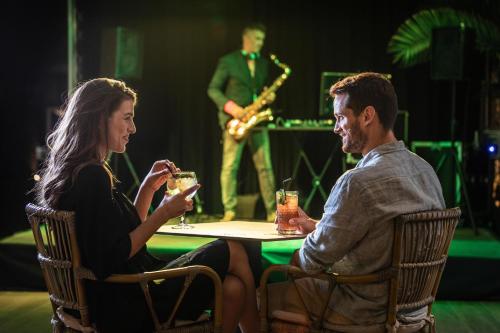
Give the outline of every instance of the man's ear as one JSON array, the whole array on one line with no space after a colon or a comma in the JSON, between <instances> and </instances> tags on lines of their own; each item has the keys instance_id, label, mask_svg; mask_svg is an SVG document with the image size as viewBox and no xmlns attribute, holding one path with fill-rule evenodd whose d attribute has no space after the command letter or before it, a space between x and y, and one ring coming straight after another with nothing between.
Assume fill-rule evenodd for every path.
<instances>
[{"instance_id":1,"label":"man's ear","mask_svg":"<svg viewBox=\"0 0 500 333\"><path fill-rule=\"evenodd\" d=\"M362 111L361 116L362 123L366 126L373 124L375 120L376 116L376 112L373 106L368 106Z\"/></svg>"}]
</instances>

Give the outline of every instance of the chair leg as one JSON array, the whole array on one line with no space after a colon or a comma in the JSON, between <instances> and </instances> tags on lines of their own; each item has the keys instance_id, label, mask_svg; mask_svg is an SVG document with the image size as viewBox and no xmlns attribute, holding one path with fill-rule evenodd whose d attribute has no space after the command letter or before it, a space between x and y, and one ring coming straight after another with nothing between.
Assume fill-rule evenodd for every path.
<instances>
[{"instance_id":1,"label":"chair leg","mask_svg":"<svg viewBox=\"0 0 500 333\"><path fill-rule=\"evenodd\" d=\"M62 322L57 316L52 316L51 320L52 330L53 333L64 333L65 326Z\"/></svg>"},{"instance_id":2,"label":"chair leg","mask_svg":"<svg viewBox=\"0 0 500 333\"><path fill-rule=\"evenodd\" d=\"M418 332L423 333L436 333L435 324L435 322L433 321L431 322L429 322L421 328Z\"/></svg>"}]
</instances>

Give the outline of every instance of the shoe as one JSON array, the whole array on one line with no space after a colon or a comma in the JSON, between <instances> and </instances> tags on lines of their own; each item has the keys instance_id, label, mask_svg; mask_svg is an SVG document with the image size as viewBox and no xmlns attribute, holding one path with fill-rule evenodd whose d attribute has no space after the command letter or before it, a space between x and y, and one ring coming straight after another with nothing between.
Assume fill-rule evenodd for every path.
<instances>
[{"instance_id":1,"label":"shoe","mask_svg":"<svg viewBox=\"0 0 500 333\"><path fill-rule=\"evenodd\" d=\"M228 221L232 221L234 220L236 215L234 211L227 211L223 214L225 215L222 217L221 221L225 222Z\"/></svg>"},{"instance_id":2,"label":"shoe","mask_svg":"<svg viewBox=\"0 0 500 333\"><path fill-rule=\"evenodd\" d=\"M274 211L272 212L267 214L267 216L266 221L270 222L274 222L276 218L276 212Z\"/></svg>"}]
</instances>

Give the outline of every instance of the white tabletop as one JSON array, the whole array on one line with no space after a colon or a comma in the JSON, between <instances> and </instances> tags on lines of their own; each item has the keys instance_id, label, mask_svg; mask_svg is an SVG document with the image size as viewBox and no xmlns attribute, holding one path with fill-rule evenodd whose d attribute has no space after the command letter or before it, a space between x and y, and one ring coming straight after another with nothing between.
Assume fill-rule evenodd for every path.
<instances>
[{"instance_id":1,"label":"white tabletop","mask_svg":"<svg viewBox=\"0 0 500 333\"><path fill-rule=\"evenodd\" d=\"M231 239L242 240L271 241L286 240L305 238L305 234L282 235L278 234L275 223L265 222L233 221L229 222L213 222L193 224L193 228L187 229L174 229L172 225L164 225L157 230L157 233L162 234L188 236L205 237Z\"/></svg>"}]
</instances>

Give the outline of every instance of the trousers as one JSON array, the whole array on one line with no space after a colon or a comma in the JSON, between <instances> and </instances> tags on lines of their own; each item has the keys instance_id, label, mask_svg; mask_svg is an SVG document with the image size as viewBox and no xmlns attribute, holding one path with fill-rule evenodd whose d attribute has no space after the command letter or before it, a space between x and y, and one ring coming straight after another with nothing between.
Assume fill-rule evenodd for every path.
<instances>
[{"instance_id":1,"label":"trousers","mask_svg":"<svg viewBox=\"0 0 500 333\"><path fill-rule=\"evenodd\" d=\"M221 187L222 201L225 211L235 211L237 204L237 177L243 151L245 144L248 144L251 151L253 162L257 172L260 190L266 211L269 214L275 211L275 182L270 152L270 144L268 131L265 129L257 131L253 131L247 138L237 143L228 133L227 130L223 130L223 145L222 168L220 177Z\"/></svg>"}]
</instances>

